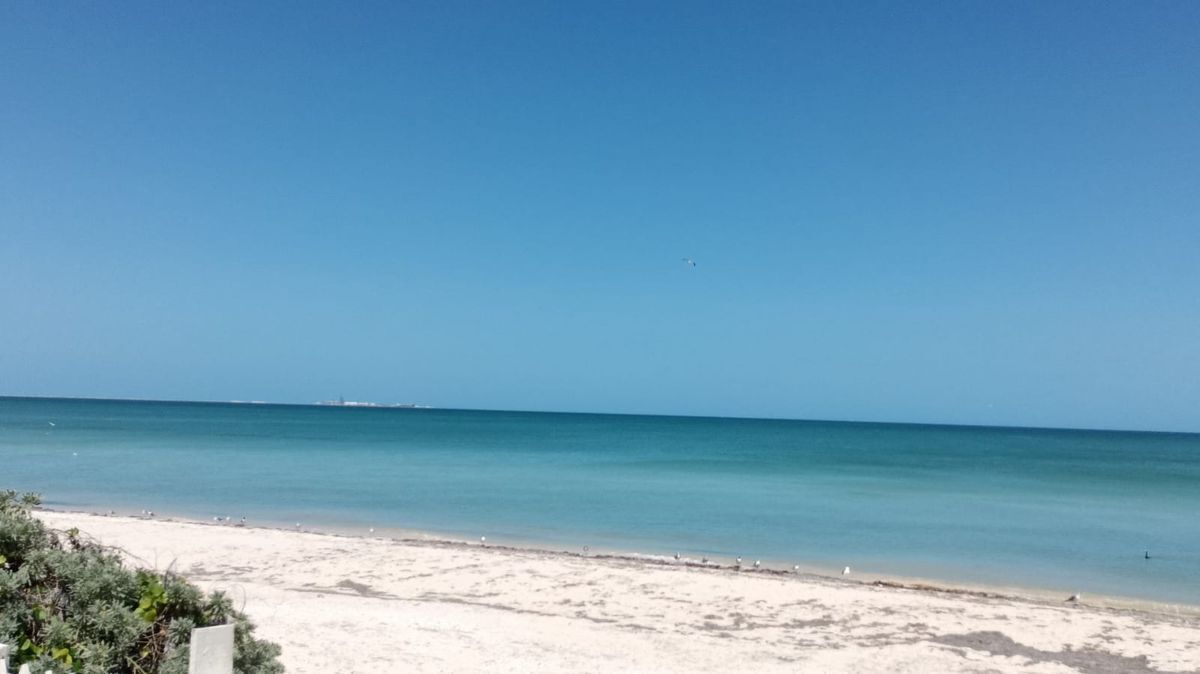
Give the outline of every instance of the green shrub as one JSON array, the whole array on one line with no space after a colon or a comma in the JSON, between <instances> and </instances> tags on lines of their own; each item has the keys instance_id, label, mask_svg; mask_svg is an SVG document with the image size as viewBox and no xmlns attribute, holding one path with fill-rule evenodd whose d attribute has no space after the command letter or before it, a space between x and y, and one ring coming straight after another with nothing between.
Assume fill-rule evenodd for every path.
<instances>
[{"instance_id":1,"label":"green shrub","mask_svg":"<svg viewBox=\"0 0 1200 674\"><path fill-rule=\"evenodd\" d=\"M30 514L40 500L36 495L0 491L0 641L13 647L16 665L28 662L34 671L76 672L82 674L186 674L191 629L230 623L235 624L235 673L240 674L277 674L283 672L277 645L253 637L253 626L220 591L207 595L178 575L126 568L117 553L81 538L78 531L54 532Z\"/></svg>"}]
</instances>

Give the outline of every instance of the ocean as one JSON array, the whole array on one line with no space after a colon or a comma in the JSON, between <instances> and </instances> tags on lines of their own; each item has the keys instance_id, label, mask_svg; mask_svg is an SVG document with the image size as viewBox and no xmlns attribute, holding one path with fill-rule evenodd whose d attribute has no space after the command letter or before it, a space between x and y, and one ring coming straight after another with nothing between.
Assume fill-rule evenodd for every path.
<instances>
[{"instance_id":1,"label":"ocean","mask_svg":"<svg viewBox=\"0 0 1200 674\"><path fill-rule=\"evenodd\" d=\"M1200 435L1191 434L686 417L61 399L0 398L0 489L42 492L47 507L137 513L144 509L201 519L226 516L251 522L366 533L367 528L418 530L451 537L531 544L569 550L589 549L769 562L952 581L1101 594L1200 606Z\"/></svg>"}]
</instances>

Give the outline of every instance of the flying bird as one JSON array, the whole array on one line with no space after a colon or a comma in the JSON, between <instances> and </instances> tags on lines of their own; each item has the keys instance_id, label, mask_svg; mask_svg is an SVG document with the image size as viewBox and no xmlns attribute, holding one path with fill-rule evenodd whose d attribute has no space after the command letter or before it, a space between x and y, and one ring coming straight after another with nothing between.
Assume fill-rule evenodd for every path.
<instances>
[{"instance_id":1,"label":"flying bird","mask_svg":"<svg viewBox=\"0 0 1200 674\"><path fill-rule=\"evenodd\" d=\"M697 266L695 261L689 257L685 257L680 259L686 264L693 268Z\"/></svg>"}]
</instances>

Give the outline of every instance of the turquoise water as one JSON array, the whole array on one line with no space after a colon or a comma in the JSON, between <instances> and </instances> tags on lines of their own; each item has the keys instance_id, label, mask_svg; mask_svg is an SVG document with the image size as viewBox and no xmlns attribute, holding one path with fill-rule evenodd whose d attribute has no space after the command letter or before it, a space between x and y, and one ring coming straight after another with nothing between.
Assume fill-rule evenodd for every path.
<instances>
[{"instance_id":1,"label":"turquoise water","mask_svg":"<svg viewBox=\"0 0 1200 674\"><path fill-rule=\"evenodd\" d=\"M151 510L203 518L222 515L276 523L301 521L311 526L412 528L454 535L667 554L747 558L973 582L1008 584L1200 604L1200 435L675 417L0 398L0 488L41 491L51 506L84 509Z\"/></svg>"}]
</instances>

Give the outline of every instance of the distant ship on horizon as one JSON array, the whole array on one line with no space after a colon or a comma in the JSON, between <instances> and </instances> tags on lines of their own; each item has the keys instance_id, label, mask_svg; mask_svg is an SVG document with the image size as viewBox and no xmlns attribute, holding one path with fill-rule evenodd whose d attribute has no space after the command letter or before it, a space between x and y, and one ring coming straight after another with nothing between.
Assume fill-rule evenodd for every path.
<instances>
[{"instance_id":1,"label":"distant ship on horizon","mask_svg":"<svg viewBox=\"0 0 1200 674\"><path fill-rule=\"evenodd\" d=\"M344 397L340 396L337 400L330 400L318 401L315 405L328 406L359 407L384 408L430 409L430 406L411 403L382 403L366 401L347 401Z\"/></svg>"}]
</instances>

